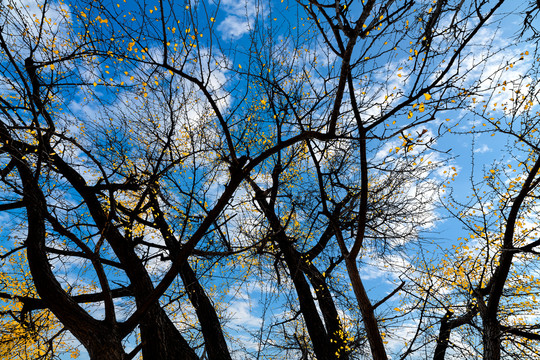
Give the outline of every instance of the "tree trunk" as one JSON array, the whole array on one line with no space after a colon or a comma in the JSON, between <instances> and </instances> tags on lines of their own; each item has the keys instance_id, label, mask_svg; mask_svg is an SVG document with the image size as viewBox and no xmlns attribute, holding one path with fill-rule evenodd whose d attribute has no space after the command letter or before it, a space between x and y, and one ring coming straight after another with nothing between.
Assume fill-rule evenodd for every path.
<instances>
[{"instance_id":1,"label":"tree trunk","mask_svg":"<svg viewBox=\"0 0 540 360\"><path fill-rule=\"evenodd\" d=\"M483 331L484 329L483 338L483 360L500 360L501 356L501 337L500 326L497 320L489 318L487 319L483 319Z\"/></svg>"},{"instance_id":2,"label":"tree trunk","mask_svg":"<svg viewBox=\"0 0 540 360\"><path fill-rule=\"evenodd\" d=\"M250 183L256 194L256 199L266 216L272 228L276 234L276 242L282 252L297 294L301 312L303 316L307 330L313 345L313 350L318 360L335 359L337 350L336 343L331 342L329 335L320 317L308 283L300 265L303 260L294 248L287 237L285 231L273 209L271 209L265 198L261 189L252 181Z\"/></svg>"},{"instance_id":3,"label":"tree trunk","mask_svg":"<svg viewBox=\"0 0 540 360\"><path fill-rule=\"evenodd\" d=\"M330 341L333 346L331 349L332 353L338 353L335 359L345 360L349 360L349 353L344 350L348 343L348 341L344 335L343 327L330 290L324 279L324 278L317 268L310 263L306 264L304 263L301 267L308 277L309 280L316 292L319 305ZM297 255L299 259L301 255Z\"/></svg>"},{"instance_id":4,"label":"tree trunk","mask_svg":"<svg viewBox=\"0 0 540 360\"><path fill-rule=\"evenodd\" d=\"M209 360L231 360L231 356L221 327L221 323L215 308L190 265L187 258L180 266L179 272L190 300L197 314L205 342L205 351ZM177 258L181 250L179 243L165 219L155 192L151 196L155 221L161 232L167 246L173 258Z\"/></svg>"},{"instance_id":5,"label":"tree trunk","mask_svg":"<svg viewBox=\"0 0 540 360\"><path fill-rule=\"evenodd\" d=\"M125 359L126 355L123 348L122 339L114 330L106 333L95 334L89 339L90 343L84 344L92 360L121 360Z\"/></svg>"},{"instance_id":6,"label":"tree trunk","mask_svg":"<svg viewBox=\"0 0 540 360\"><path fill-rule=\"evenodd\" d=\"M375 316L373 307L363 286L355 260L348 257L346 257L346 265L351 282L352 287L357 299L362 316L364 324L371 350L373 360L388 360L384 345L383 340L379 331L377 320Z\"/></svg>"},{"instance_id":7,"label":"tree trunk","mask_svg":"<svg viewBox=\"0 0 540 360\"><path fill-rule=\"evenodd\" d=\"M450 335L452 330L449 324L449 319L453 316L453 312L447 310L447 312L442 319L439 331L439 335L437 340L437 344L435 349L434 354L433 360L444 360L447 348L448 348Z\"/></svg>"},{"instance_id":8,"label":"tree trunk","mask_svg":"<svg viewBox=\"0 0 540 360\"><path fill-rule=\"evenodd\" d=\"M278 244L284 255L285 260L297 293L301 311L306 325L307 330L313 345L313 349L318 360L335 359L335 351L332 352L334 347L330 341L323 323L321 320L311 293L311 290L305 277L298 264L302 260L296 257L290 244L287 243L287 239L280 238L278 234Z\"/></svg>"},{"instance_id":9,"label":"tree trunk","mask_svg":"<svg viewBox=\"0 0 540 360\"><path fill-rule=\"evenodd\" d=\"M205 340L205 346L209 360L230 360L231 356L222 330L219 318L213 305L200 284L194 272L187 261L181 267L180 274L184 283L191 302L194 307L201 326L201 330Z\"/></svg>"},{"instance_id":10,"label":"tree trunk","mask_svg":"<svg viewBox=\"0 0 540 360\"><path fill-rule=\"evenodd\" d=\"M183 337L162 308L157 303L149 308L145 316L141 319L140 326L143 359L147 360L149 359L172 360L184 359L189 360L199 360L199 358Z\"/></svg>"}]
</instances>

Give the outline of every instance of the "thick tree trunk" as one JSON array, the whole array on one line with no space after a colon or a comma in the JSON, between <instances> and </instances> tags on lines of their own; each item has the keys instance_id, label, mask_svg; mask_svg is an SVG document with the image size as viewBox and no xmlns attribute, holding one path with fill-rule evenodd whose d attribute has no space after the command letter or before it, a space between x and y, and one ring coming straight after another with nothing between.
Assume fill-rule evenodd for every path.
<instances>
[{"instance_id":1,"label":"thick tree trunk","mask_svg":"<svg viewBox=\"0 0 540 360\"><path fill-rule=\"evenodd\" d=\"M201 328L205 342L205 348L206 354L209 360L231 360L231 356L221 327L221 323L214 306L201 285L195 273L186 259L180 267L179 272L190 300L196 312ZM161 232L167 246L173 258L176 258L180 252L179 240L177 240L165 219L155 192L151 196L155 221Z\"/></svg>"},{"instance_id":2,"label":"thick tree trunk","mask_svg":"<svg viewBox=\"0 0 540 360\"><path fill-rule=\"evenodd\" d=\"M105 344L101 344L100 346L87 348L90 356L90 359L95 360L121 360L125 359L125 355L124 351L120 349L116 346L112 346L110 347Z\"/></svg>"},{"instance_id":3,"label":"thick tree trunk","mask_svg":"<svg viewBox=\"0 0 540 360\"><path fill-rule=\"evenodd\" d=\"M45 216L47 209L46 199L31 171L17 153L13 151L14 156L18 161L17 167L23 184L24 200L26 206L28 222L28 230L26 242L28 263L37 292L47 306L64 325L88 350L92 359L115 360L123 360L125 353L121 342L122 338L118 336L116 323L111 323L99 321L90 316L85 310L81 308L71 296L66 293L52 271L47 256L45 244L46 233L45 228Z\"/></svg>"},{"instance_id":4,"label":"thick tree trunk","mask_svg":"<svg viewBox=\"0 0 540 360\"><path fill-rule=\"evenodd\" d=\"M72 185L84 199L92 217L122 264L131 283L137 306L141 306L154 289L152 282L147 271L135 252L132 245L114 226L110 226L110 222L94 192L77 172L61 158L56 155L53 160L59 171ZM198 359L196 354L174 325L157 301L149 308L140 321L141 342L143 358L148 359L172 360L181 359ZM123 335L127 335L132 329L123 328Z\"/></svg>"},{"instance_id":5,"label":"thick tree trunk","mask_svg":"<svg viewBox=\"0 0 540 360\"><path fill-rule=\"evenodd\" d=\"M483 319L483 359L486 360L501 360L501 337L500 326L497 320L491 319Z\"/></svg>"},{"instance_id":6,"label":"thick tree trunk","mask_svg":"<svg viewBox=\"0 0 540 360\"><path fill-rule=\"evenodd\" d=\"M470 323L474 317L478 314L478 306L471 306L467 312L460 316L452 320L453 312L449 310L447 312L441 320L441 323L438 336L436 348L435 348L433 360L444 360L447 349L448 349L450 336L453 329L462 326L462 325Z\"/></svg>"},{"instance_id":7,"label":"thick tree trunk","mask_svg":"<svg viewBox=\"0 0 540 360\"><path fill-rule=\"evenodd\" d=\"M302 267L317 295L317 299L324 321L327 333L333 346L331 350L334 354L337 352L336 359L345 360L349 359L349 353L344 350L348 343L337 311L333 297L324 278L317 268L311 264L304 264ZM296 255L300 258L299 254Z\"/></svg>"},{"instance_id":8,"label":"thick tree trunk","mask_svg":"<svg viewBox=\"0 0 540 360\"><path fill-rule=\"evenodd\" d=\"M301 259L296 258L290 244L284 239L280 239L278 243L283 254L297 293L301 311L304 319L309 336L313 345L313 349L318 360L336 359L334 347L330 341L322 320L321 320L311 293L311 290L305 277L298 264Z\"/></svg>"},{"instance_id":9,"label":"thick tree trunk","mask_svg":"<svg viewBox=\"0 0 540 360\"><path fill-rule=\"evenodd\" d=\"M321 319L311 292L311 289L300 264L303 260L290 242L275 212L271 209L265 198L261 189L252 180L250 183L256 194L256 199L263 210L272 228L276 234L276 241L283 255L297 294L301 312L303 316L309 336L313 345L313 350L318 360L335 359L337 350L336 343L330 341L329 335Z\"/></svg>"},{"instance_id":10,"label":"thick tree trunk","mask_svg":"<svg viewBox=\"0 0 540 360\"><path fill-rule=\"evenodd\" d=\"M124 360L126 356L122 343L122 338L114 331L93 334L92 338L87 339L91 343L84 344L92 360Z\"/></svg>"},{"instance_id":11,"label":"thick tree trunk","mask_svg":"<svg viewBox=\"0 0 540 360\"><path fill-rule=\"evenodd\" d=\"M222 331L221 324L214 307L197 279L196 275L187 261L182 265L180 274L185 285L190 300L196 311L201 326L201 330L204 336L207 355L209 360L230 360L231 356L224 336Z\"/></svg>"},{"instance_id":12,"label":"thick tree trunk","mask_svg":"<svg viewBox=\"0 0 540 360\"><path fill-rule=\"evenodd\" d=\"M352 287L358 302L371 350L372 355L374 360L388 360L384 345L383 340L379 331L377 319L376 319L373 307L364 288L363 284L360 277L358 269L354 260L347 257L346 260L346 265L351 282Z\"/></svg>"},{"instance_id":13,"label":"thick tree trunk","mask_svg":"<svg viewBox=\"0 0 540 360\"><path fill-rule=\"evenodd\" d=\"M140 327L143 359L148 360L156 359L165 360L175 360L179 359L194 360L199 360L199 358L183 337L162 308L156 304L149 308L147 313L142 319L140 323Z\"/></svg>"}]
</instances>

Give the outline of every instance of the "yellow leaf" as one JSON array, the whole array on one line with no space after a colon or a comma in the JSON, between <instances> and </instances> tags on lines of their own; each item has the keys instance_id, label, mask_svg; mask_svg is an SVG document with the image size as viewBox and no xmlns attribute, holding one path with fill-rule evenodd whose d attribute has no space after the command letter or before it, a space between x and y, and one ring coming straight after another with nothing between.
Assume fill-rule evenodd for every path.
<instances>
[{"instance_id":1,"label":"yellow leaf","mask_svg":"<svg viewBox=\"0 0 540 360\"><path fill-rule=\"evenodd\" d=\"M408 114L408 119L412 118L413 114L412 110L411 112L410 110Z\"/></svg>"},{"instance_id":2,"label":"yellow leaf","mask_svg":"<svg viewBox=\"0 0 540 360\"><path fill-rule=\"evenodd\" d=\"M430 94L426 93L424 95L426 100L430 100L432 96Z\"/></svg>"}]
</instances>

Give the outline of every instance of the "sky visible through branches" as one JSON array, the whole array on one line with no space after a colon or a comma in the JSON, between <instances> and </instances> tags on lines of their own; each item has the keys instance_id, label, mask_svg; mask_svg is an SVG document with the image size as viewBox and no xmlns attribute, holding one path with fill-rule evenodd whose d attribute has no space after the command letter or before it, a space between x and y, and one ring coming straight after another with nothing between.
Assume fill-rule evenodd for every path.
<instances>
[{"instance_id":1,"label":"sky visible through branches","mask_svg":"<svg viewBox=\"0 0 540 360\"><path fill-rule=\"evenodd\" d=\"M166 358L253 359L368 359L535 358L538 353L538 212L540 149L538 131L536 3L499 1L289 1L60 1L8 0L0 3L0 262L1 359L91 359L149 358L152 353Z\"/></svg>"}]
</instances>

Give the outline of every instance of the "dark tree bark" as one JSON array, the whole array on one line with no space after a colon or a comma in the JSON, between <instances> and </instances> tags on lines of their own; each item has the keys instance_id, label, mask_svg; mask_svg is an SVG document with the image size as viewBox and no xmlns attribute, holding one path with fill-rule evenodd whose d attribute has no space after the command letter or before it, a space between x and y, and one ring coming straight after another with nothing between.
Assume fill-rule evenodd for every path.
<instances>
[{"instance_id":1,"label":"dark tree bark","mask_svg":"<svg viewBox=\"0 0 540 360\"><path fill-rule=\"evenodd\" d=\"M344 345L342 339L336 340L340 327L339 320L335 306L321 274L303 263L310 260L306 257L305 259L294 249L292 239L288 238L284 228L266 200L263 192L254 181L248 180L255 193L255 198L265 214L274 233L274 239L282 253L297 294L301 311L312 343L314 352L318 359L331 359L335 358L344 359L348 358L348 353L339 348ZM311 280L317 294L319 287L316 285L322 286L318 299L327 328L321 319L311 293L311 289L305 276L305 269L309 278L311 274Z\"/></svg>"},{"instance_id":2,"label":"dark tree bark","mask_svg":"<svg viewBox=\"0 0 540 360\"><path fill-rule=\"evenodd\" d=\"M447 312L441 320L441 324L439 329L439 333L435 350L433 360L444 360L447 350L449 346L449 341L452 330L458 327L466 324L471 322L478 312L478 308L474 307L468 311L464 314L454 319L452 318L454 313L449 310Z\"/></svg>"},{"instance_id":3,"label":"dark tree bark","mask_svg":"<svg viewBox=\"0 0 540 360\"><path fill-rule=\"evenodd\" d=\"M190 301L195 309L205 341L205 349L209 360L230 360L231 356L222 330L221 323L214 306L201 285L195 273L187 260L180 267L180 274ZM172 231L165 220L163 212L161 211L156 191L152 191L151 198L155 220L158 227L173 258L177 257L180 251L179 241L175 237Z\"/></svg>"}]
</instances>

